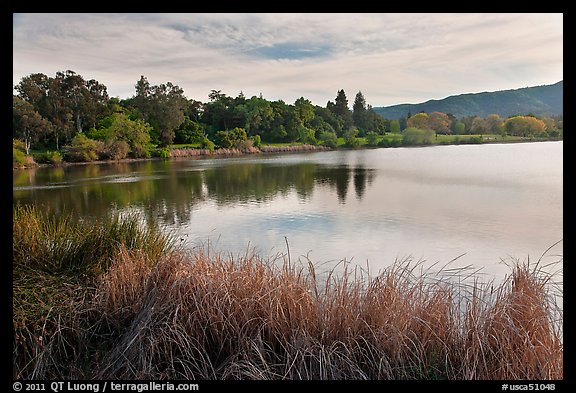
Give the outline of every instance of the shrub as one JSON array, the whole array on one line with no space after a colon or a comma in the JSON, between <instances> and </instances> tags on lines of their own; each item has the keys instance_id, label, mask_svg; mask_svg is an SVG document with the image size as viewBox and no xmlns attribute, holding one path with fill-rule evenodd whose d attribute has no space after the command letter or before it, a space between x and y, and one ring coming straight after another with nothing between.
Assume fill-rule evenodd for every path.
<instances>
[{"instance_id":1,"label":"shrub","mask_svg":"<svg viewBox=\"0 0 576 393\"><path fill-rule=\"evenodd\" d=\"M337 136L334 132L328 131L322 131L319 137L322 145L332 148L336 148L337 146Z\"/></svg>"},{"instance_id":2,"label":"shrub","mask_svg":"<svg viewBox=\"0 0 576 393\"><path fill-rule=\"evenodd\" d=\"M350 127L349 129L345 131L343 137L344 137L345 145L348 147L353 147L351 148L357 147L360 145L360 141L357 137L359 130L355 127Z\"/></svg>"},{"instance_id":3,"label":"shrub","mask_svg":"<svg viewBox=\"0 0 576 393\"><path fill-rule=\"evenodd\" d=\"M22 152L26 152L26 145L24 141L17 139L13 139L13 148L18 150Z\"/></svg>"},{"instance_id":4,"label":"shrub","mask_svg":"<svg viewBox=\"0 0 576 393\"><path fill-rule=\"evenodd\" d=\"M90 139L84 133L80 133L72 139L71 145L63 146L64 160L72 162L88 162L97 160L103 149L103 142Z\"/></svg>"},{"instance_id":5,"label":"shrub","mask_svg":"<svg viewBox=\"0 0 576 393\"><path fill-rule=\"evenodd\" d=\"M56 151L46 151L48 152L41 153L36 155L35 158L36 162L44 164L48 164L57 165L62 163L62 156L60 152Z\"/></svg>"},{"instance_id":6,"label":"shrub","mask_svg":"<svg viewBox=\"0 0 576 393\"><path fill-rule=\"evenodd\" d=\"M126 158L130 150L130 146L126 141L122 140L116 140L112 142L109 142L105 145L103 153L102 158L114 160L118 160Z\"/></svg>"},{"instance_id":7,"label":"shrub","mask_svg":"<svg viewBox=\"0 0 576 393\"><path fill-rule=\"evenodd\" d=\"M157 157L163 158L167 158L171 157L171 153L169 148L165 147L164 148L158 149L156 150L154 155Z\"/></svg>"},{"instance_id":8,"label":"shrub","mask_svg":"<svg viewBox=\"0 0 576 393\"><path fill-rule=\"evenodd\" d=\"M250 139L252 139L253 145L254 147L259 148L260 148L261 144L261 139L260 135L255 135Z\"/></svg>"},{"instance_id":9,"label":"shrub","mask_svg":"<svg viewBox=\"0 0 576 393\"><path fill-rule=\"evenodd\" d=\"M13 148L13 166L15 167L19 167L26 166L29 162L25 153L20 150L16 148Z\"/></svg>"},{"instance_id":10,"label":"shrub","mask_svg":"<svg viewBox=\"0 0 576 393\"><path fill-rule=\"evenodd\" d=\"M201 149L205 149L211 152L213 152L215 149L215 144L206 136L204 136L200 143L200 145Z\"/></svg>"},{"instance_id":11,"label":"shrub","mask_svg":"<svg viewBox=\"0 0 576 393\"><path fill-rule=\"evenodd\" d=\"M104 141L106 140L108 135L107 130L108 129L102 129L90 128L89 130L85 132L85 134L88 138L96 140Z\"/></svg>"},{"instance_id":12,"label":"shrub","mask_svg":"<svg viewBox=\"0 0 576 393\"><path fill-rule=\"evenodd\" d=\"M431 130L425 130L413 127L409 127L404 130L404 135L402 140L402 144L407 145L425 145L432 144L434 139L435 133Z\"/></svg>"},{"instance_id":13,"label":"shrub","mask_svg":"<svg viewBox=\"0 0 576 393\"><path fill-rule=\"evenodd\" d=\"M371 146L377 146L379 137L377 133L372 131L368 133L367 132L366 138L367 144Z\"/></svg>"},{"instance_id":14,"label":"shrub","mask_svg":"<svg viewBox=\"0 0 576 393\"><path fill-rule=\"evenodd\" d=\"M149 150L145 147L141 146L137 145L139 146L133 146L132 150L130 154L133 158L150 158L151 154Z\"/></svg>"}]
</instances>

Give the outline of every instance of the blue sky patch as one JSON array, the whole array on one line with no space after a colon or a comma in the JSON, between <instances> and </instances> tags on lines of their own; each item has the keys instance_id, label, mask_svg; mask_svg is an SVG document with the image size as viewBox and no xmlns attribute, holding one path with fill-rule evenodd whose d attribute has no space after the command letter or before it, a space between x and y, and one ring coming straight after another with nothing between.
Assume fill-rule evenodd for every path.
<instances>
[{"instance_id":1,"label":"blue sky patch","mask_svg":"<svg viewBox=\"0 0 576 393\"><path fill-rule=\"evenodd\" d=\"M308 58L324 57L331 53L331 48L326 45L311 45L303 43L291 42L284 43L280 43L269 46L264 46L253 49L250 52L262 57L270 59L283 59L296 60Z\"/></svg>"}]
</instances>

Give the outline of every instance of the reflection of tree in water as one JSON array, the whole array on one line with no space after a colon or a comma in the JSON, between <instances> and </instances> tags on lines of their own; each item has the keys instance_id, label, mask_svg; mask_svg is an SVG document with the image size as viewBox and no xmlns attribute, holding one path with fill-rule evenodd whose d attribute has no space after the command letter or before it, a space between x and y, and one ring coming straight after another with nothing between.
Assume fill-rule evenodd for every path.
<instances>
[{"instance_id":1,"label":"reflection of tree in water","mask_svg":"<svg viewBox=\"0 0 576 393\"><path fill-rule=\"evenodd\" d=\"M279 196L285 196L294 191L304 200L311 197L316 186L326 185L334 189L340 203L345 203L351 178L353 179L357 199L362 199L367 185L371 183L374 171L365 169L363 165L352 167L346 165L332 166L308 162L290 165L272 165L264 163L235 163L228 165L198 168L185 162L158 161L101 165L94 165L60 168L41 168L47 171L37 170L33 176L15 175L15 186L47 185L29 190L14 190L14 198L26 203L42 204L56 211L73 211L79 215L96 217L105 215L112 211L134 208L143 211L147 222L157 221L172 226L180 222L189 222L194 208L207 200L213 200L220 205L270 201Z\"/></svg>"},{"instance_id":2,"label":"reflection of tree in water","mask_svg":"<svg viewBox=\"0 0 576 393\"><path fill-rule=\"evenodd\" d=\"M354 173L354 183L358 199L361 199L365 191L367 181L371 181L373 176L373 170L366 170L363 165L351 169L348 165L334 166L327 166L315 163L305 163L290 165L268 165L261 163L244 163L212 168L204 171L204 183L208 191L209 198L222 205L238 203L270 201L280 195L287 195L291 190L295 190L301 199L310 198L316 185L323 184L335 188L338 200L345 204L350 180Z\"/></svg>"},{"instance_id":3,"label":"reflection of tree in water","mask_svg":"<svg viewBox=\"0 0 576 393\"><path fill-rule=\"evenodd\" d=\"M364 195L366 189L366 185L372 183L374 176L374 170L365 168L363 164L352 168L347 165L343 165L335 167L321 166L317 167L316 180L319 184L325 184L331 187L335 188L338 199L340 203L345 204L348 192L348 188L352 176L357 199L361 200Z\"/></svg>"},{"instance_id":4,"label":"reflection of tree in water","mask_svg":"<svg viewBox=\"0 0 576 393\"><path fill-rule=\"evenodd\" d=\"M366 187L367 185L371 185L374 179L375 171L372 169L367 169L362 165L358 165L360 166L355 167L353 176L355 189L357 200L361 201L365 193Z\"/></svg>"},{"instance_id":5,"label":"reflection of tree in water","mask_svg":"<svg viewBox=\"0 0 576 393\"><path fill-rule=\"evenodd\" d=\"M250 163L248 164L237 164L204 170L204 182L208 192L208 196L219 204L223 205L232 203L261 202L270 200L279 195L287 195L293 188L303 199L311 196L314 186L314 164L306 163L289 166L280 166L266 165L259 163Z\"/></svg>"}]
</instances>

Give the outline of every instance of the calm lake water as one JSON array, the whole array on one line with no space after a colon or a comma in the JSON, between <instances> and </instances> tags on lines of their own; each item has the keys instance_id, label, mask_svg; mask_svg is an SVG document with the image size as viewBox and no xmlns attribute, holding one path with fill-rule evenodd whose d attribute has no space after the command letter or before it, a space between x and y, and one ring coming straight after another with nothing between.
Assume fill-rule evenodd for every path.
<instances>
[{"instance_id":1,"label":"calm lake water","mask_svg":"<svg viewBox=\"0 0 576 393\"><path fill-rule=\"evenodd\" d=\"M305 256L321 269L330 269L344 260L368 268L373 273L405 257L443 265L456 258L450 266L472 265L488 275L499 277L511 272L504 262L512 259L537 261L548 248L560 240L541 260L546 264L563 258L563 142L539 142L535 143L472 145L399 148L251 156L226 159L147 161L127 163L98 164L13 171L13 202L48 206L57 213L70 208L82 216L100 216L113 211L142 213L146 220L154 221L181 238L184 247L208 246L213 250L241 254L253 249L263 256L286 254L289 246L291 261L306 261Z\"/></svg>"}]
</instances>

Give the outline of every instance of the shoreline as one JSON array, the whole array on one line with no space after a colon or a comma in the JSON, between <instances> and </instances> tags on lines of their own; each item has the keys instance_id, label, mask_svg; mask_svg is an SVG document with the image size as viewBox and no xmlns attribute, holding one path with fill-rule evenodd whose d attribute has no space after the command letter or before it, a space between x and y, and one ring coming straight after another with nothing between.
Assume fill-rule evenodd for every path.
<instances>
[{"instance_id":1,"label":"shoreline","mask_svg":"<svg viewBox=\"0 0 576 393\"><path fill-rule=\"evenodd\" d=\"M205 149L191 148L176 148L170 149L171 153L175 151L189 151L193 154L178 154L174 156L166 157L126 158L115 160L101 160L78 162L69 162L63 161L58 164L35 163L33 166L25 166L13 167L13 171L39 168L60 167L96 164L128 163L135 162L163 160L172 160L185 159L189 160L204 159L220 159L233 158L243 156L264 154L265 155L271 154L294 153L326 151L375 149L400 148L400 147L409 148L447 146L472 145L497 144L533 143L540 142L556 142L563 141L563 139L529 140L512 140L506 141L496 139L492 140L488 140L477 143L472 142L444 143L423 144L391 146L373 146L363 145L355 148L347 147L342 147L332 148L322 145L308 145L264 146L261 148L253 148L247 151L236 149L228 149L224 148L215 150L211 152Z\"/></svg>"}]
</instances>

